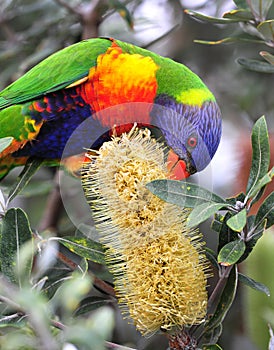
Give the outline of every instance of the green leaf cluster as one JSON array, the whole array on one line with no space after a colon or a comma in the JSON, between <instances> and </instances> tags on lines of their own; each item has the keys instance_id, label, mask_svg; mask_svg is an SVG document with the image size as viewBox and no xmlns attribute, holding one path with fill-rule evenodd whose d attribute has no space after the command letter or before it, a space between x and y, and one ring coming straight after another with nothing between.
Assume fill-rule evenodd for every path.
<instances>
[{"instance_id":1,"label":"green leaf cluster","mask_svg":"<svg viewBox=\"0 0 274 350\"><path fill-rule=\"evenodd\" d=\"M198 185L182 181L166 180L155 180L146 185L149 190L160 198L183 208L187 207L192 209L188 219L188 226L194 227L213 216L212 229L218 234L219 242L217 255L207 248L207 256L213 267L217 268L219 275L219 283L216 287L216 293L220 294L216 303L214 291L209 300L209 312L212 312L211 308L216 304L214 310L205 323L203 332L205 345L203 349L211 349L217 342L222 330L222 323L235 297L238 280L252 288L269 295L267 287L237 272L237 264L246 259L265 230L274 224L274 193L270 194L262 203L256 215L249 215L251 208L261 197L267 184L271 182L274 175L274 169L269 169L270 160L269 137L265 118L261 117L255 124L252 131L252 163L245 193L241 193L233 198L223 198Z\"/></svg>"},{"instance_id":2,"label":"green leaf cluster","mask_svg":"<svg viewBox=\"0 0 274 350\"><path fill-rule=\"evenodd\" d=\"M114 327L114 314L110 306L113 302L113 298L106 295L98 295L93 286L94 280L99 278L91 273L88 268L89 263L105 265L104 256L104 247L99 243L80 235L80 230L77 231L77 236L53 237L46 232L39 234L31 228L27 213L20 208L13 208L7 209L11 200L21 193L41 164L39 160L31 160L25 167L15 183L11 186L7 199L1 192L1 200L2 212L0 246L0 326L1 330L0 349L62 349L66 344L70 344L79 349L94 348L104 350ZM104 276L111 281L111 276L106 272Z\"/></svg>"},{"instance_id":3,"label":"green leaf cluster","mask_svg":"<svg viewBox=\"0 0 274 350\"><path fill-rule=\"evenodd\" d=\"M216 45L226 43L246 42L259 44L258 43L264 44L271 48L274 48L274 19L270 19L267 17L273 4L273 0L255 0L249 1L247 0L235 1L235 9L228 11L220 18L209 16L190 10L185 10L185 13L196 19L216 24L239 24L239 30L231 36L220 39L214 41L210 40L196 40L194 41L201 44ZM274 54L266 51L261 51L260 54L265 61L255 59L243 58L238 58L236 62L246 69L262 73L274 73Z\"/></svg>"}]
</instances>

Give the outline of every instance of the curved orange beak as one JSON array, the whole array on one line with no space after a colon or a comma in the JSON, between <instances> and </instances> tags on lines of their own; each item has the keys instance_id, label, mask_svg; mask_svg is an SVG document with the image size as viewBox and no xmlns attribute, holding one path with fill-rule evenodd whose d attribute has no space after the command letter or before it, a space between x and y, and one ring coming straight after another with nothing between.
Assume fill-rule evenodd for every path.
<instances>
[{"instance_id":1,"label":"curved orange beak","mask_svg":"<svg viewBox=\"0 0 274 350\"><path fill-rule=\"evenodd\" d=\"M190 176L190 174L186 169L186 165L185 161L184 161L178 157L178 155L172 150L170 150L168 154L167 161L167 166L169 173L169 178L173 180L181 180L186 178Z\"/></svg>"}]
</instances>

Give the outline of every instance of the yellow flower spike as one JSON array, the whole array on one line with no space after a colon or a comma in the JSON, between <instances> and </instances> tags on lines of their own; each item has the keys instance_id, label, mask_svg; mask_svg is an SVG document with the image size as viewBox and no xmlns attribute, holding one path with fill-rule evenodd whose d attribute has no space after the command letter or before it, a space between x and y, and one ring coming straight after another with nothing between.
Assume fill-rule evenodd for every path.
<instances>
[{"instance_id":1,"label":"yellow flower spike","mask_svg":"<svg viewBox=\"0 0 274 350\"><path fill-rule=\"evenodd\" d=\"M83 185L86 196L93 210L98 229L101 235L101 241L107 246L106 260L115 280L115 287L120 305L123 313L131 318L139 331L144 335L149 335L161 329L168 331L180 330L185 326L201 323L205 317L207 305L207 294L206 290L208 265L202 250L201 237L197 230L189 229L186 225L186 220L189 214L189 210L183 210L174 205L165 202L153 195L146 189L145 184L156 179L167 178L168 173L164 160L164 147L151 138L148 130L139 130L135 128L128 134L124 134L120 137L113 137L112 141L105 143L96 155L90 155L91 161L83 171Z\"/></svg>"}]
</instances>

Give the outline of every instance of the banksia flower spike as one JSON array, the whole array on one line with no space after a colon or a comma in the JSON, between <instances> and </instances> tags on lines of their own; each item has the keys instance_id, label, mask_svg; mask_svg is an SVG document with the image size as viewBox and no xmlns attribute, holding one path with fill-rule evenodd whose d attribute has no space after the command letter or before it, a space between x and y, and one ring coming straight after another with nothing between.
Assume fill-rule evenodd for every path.
<instances>
[{"instance_id":1,"label":"banksia flower spike","mask_svg":"<svg viewBox=\"0 0 274 350\"><path fill-rule=\"evenodd\" d=\"M183 327L201 323L204 319L206 313L207 303L206 283L208 267L202 248L201 237L197 230L189 229L186 225L186 220L189 214L189 210L183 210L172 204L167 203L156 197L146 189L145 184L153 180L168 178L168 173L164 159L164 147L151 138L149 130L139 130L135 128L128 134L124 134L120 137L113 137L111 142L105 142L98 152L87 154L92 161L85 166L82 178L85 194L93 212L102 243L107 247L106 258L109 268L114 276L116 292L123 314L132 319L137 329L144 335L149 335L159 330L175 332L180 331Z\"/></svg>"}]
</instances>

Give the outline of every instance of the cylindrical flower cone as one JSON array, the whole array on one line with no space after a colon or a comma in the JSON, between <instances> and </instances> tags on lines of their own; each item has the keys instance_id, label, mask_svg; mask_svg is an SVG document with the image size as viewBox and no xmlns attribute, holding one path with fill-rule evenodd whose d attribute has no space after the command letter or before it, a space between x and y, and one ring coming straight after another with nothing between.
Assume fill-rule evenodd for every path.
<instances>
[{"instance_id":1,"label":"cylindrical flower cone","mask_svg":"<svg viewBox=\"0 0 274 350\"><path fill-rule=\"evenodd\" d=\"M144 185L152 180L169 178L164 155L164 147L151 138L149 131L134 129L128 134L124 134L120 137L113 137L112 141L105 143L96 154L90 153L91 162L87 164L83 172L83 184L86 196L93 211L98 230L101 236L101 242L107 246L106 258L110 271L114 274L115 287L121 309L124 315L131 318L137 329L144 335L149 335L159 330L174 332L181 330L183 327L201 323L205 319L207 304L207 293L206 289L208 265L202 250L201 237L197 230L187 228L186 221L190 210L183 210L172 204L167 203L150 193Z\"/></svg>"}]
</instances>

